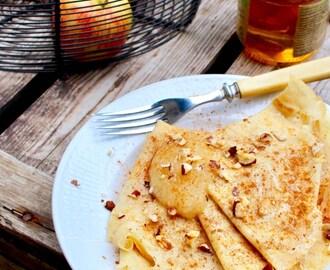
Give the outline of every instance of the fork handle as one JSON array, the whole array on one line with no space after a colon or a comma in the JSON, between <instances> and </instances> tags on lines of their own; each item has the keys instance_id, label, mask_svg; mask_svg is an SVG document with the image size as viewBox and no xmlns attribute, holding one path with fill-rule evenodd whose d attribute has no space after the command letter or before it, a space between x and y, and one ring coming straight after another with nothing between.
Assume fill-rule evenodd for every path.
<instances>
[{"instance_id":1,"label":"fork handle","mask_svg":"<svg viewBox=\"0 0 330 270\"><path fill-rule=\"evenodd\" d=\"M288 85L289 77L292 75L299 79L303 80L306 83L324 79L330 78L330 57L327 57L303 63L272 71L271 72L244 79L237 82L240 92L240 97L245 98L265 94L284 89Z\"/></svg>"}]
</instances>

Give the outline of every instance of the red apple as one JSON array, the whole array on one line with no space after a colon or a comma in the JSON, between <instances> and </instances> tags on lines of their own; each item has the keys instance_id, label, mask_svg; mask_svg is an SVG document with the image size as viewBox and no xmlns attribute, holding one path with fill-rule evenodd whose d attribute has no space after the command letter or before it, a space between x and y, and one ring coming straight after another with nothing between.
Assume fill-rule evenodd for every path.
<instances>
[{"instance_id":1,"label":"red apple","mask_svg":"<svg viewBox=\"0 0 330 270\"><path fill-rule=\"evenodd\" d=\"M107 59L117 55L121 50L126 41L132 26L132 12L130 4L128 0L60 0L60 43L64 53L77 61L83 62Z\"/></svg>"}]
</instances>

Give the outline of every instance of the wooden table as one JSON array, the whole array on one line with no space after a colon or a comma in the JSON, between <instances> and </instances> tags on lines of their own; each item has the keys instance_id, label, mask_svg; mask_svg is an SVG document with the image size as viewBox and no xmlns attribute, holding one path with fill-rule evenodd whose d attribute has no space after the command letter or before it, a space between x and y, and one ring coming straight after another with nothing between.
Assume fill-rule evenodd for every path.
<instances>
[{"instance_id":1,"label":"wooden table","mask_svg":"<svg viewBox=\"0 0 330 270\"><path fill-rule=\"evenodd\" d=\"M246 75L254 75L270 71L274 67L264 66L247 59L242 53L242 48L235 34L236 12L236 0L219 1L215 0L203 1L193 22L184 32L160 47L142 55L131 59L82 73L75 73L66 74L65 78L58 78L56 74L43 73L39 74L0 72L0 186L0 269L70 269L63 255L55 234L52 221L51 208L52 187L56 170L62 155L68 144L75 134L90 117L92 113L97 111L117 98L142 86L162 80L181 76L208 73L222 73ZM330 104L330 79L311 84L313 88ZM330 55L330 26L329 24L326 41L314 59Z\"/></svg>"}]
</instances>

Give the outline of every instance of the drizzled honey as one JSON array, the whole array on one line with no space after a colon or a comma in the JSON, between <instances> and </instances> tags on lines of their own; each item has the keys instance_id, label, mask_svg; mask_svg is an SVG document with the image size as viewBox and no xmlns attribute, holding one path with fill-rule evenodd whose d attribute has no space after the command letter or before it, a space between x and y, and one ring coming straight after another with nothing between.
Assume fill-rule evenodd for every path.
<instances>
[{"instance_id":1,"label":"drizzled honey","mask_svg":"<svg viewBox=\"0 0 330 270\"><path fill-rule=\"evenodd\" d=\"M237 34L244 46L244 51L247 56L262 63L270 65L288 65L302 61L312 56L320 47L324 41L329 11L328 4L329 0L238 0L238 13Z\"/></svg>"}]
</instances>

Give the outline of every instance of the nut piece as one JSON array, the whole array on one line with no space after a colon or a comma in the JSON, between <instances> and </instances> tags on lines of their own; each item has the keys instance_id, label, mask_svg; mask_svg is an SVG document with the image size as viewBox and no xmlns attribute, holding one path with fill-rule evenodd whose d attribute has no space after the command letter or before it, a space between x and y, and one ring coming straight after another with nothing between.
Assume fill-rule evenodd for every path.
<instances>
[{"instance_id":1,"label":"nut piece","mask_svg":"<svg viewBox=\"0 0 330 270\"><path fill-rule=\"evenodd\" d=\"M118 219L121 219L125 217L125 214L121 213L118 213Z\"/></svg>"},{"instance_id":2,"label":"nut piece","mask_svg":"<svg viewBox=\"0 0 330 270\"><path fill-rule=\"evenodd\" d=\"M217 161L213 160L210 160L209 165L211 168L215 170L219 170L220 169L220 165Z\"/></svg>"},{"instance_id":3,"label":"nut piece","mask_svg":"<svg viewBox=\"0 0 330 270\"><path fill-rule=\"evenodd\" d=\"M193 230L189 231L189 232L185 234L185 237L190 240L194 239L198 237L199 237L200 233L200 232L196 230Z\"/></svg>"},{"instance_id":4,"label":"nut piece","mask_svg":"<svg viewBox=\"0 0 330 270\"><path fill-rule=\"evenodd\" d=\"M150 220L155 223L158 222L158 216L155 214L153 214L149 216Z\"/></svg>"},{"instance_id":5,"label":"nut piece","mask_svg":"<svg viewBox=\"0 0 330 270\"><path fill-rule=\"evenodd\" d=\"M236 154L238 161L241 165L246 166L256 163L256 157L254 153L248 153L241 150L238 150Z\"/></svg>"},{"instance_id":6,"label":"nut piece","mask_svg":"<svg viewBox=\"0 0 330 270\"><path fill-rule=\"evenodd\" d=\"M173 208L168 208L167 211L168 215L173 216L174 216L178 213L177 212L176 208L172 207Z\"/></svg>"},{"instance_id":7,"label":"nut piece","mask_svg":"<svg viewBox=\"0 0 330 270\"><path fill-rule=\"evenodd\" d=\"M232 167L232 168L237 169L241 168L243 166L238 162L236 162Z\"/></svg>"},{"instance_id":8,"label":"nut piece","mask_svg":"<svg viewBox=\"0 0 330 270\"><path fill-rule=\"evenodd\" d=\"M110 211L112 211L115 207L115 203L113 201L109 200L110 201L106 201L105 206L105 208L109 210Z\"/></svg>"},{"instance_id":9,"label":"nut piece","mask_svg":"<svg viewBox=\"0 0 330 270\"><path fill-rule=\"evenodd\" d=\"M212 137L214 136L210 136L206 138L208 146L209 145L216 146L216 142L217 142L216 138Z\"/></svg>"},{"instance_id":10,"label":"nut piece","mask_svg":"<svg viewBox=\"0 0 330 270\"><path fill-rule=\"evenodd\" d=\"M315 142L317 143L313 144L311 148L313 156L315 156L321 151L324 146L324 144L320 142Z\"/></svg>"},{"instance_id":11,"label":"nut piece","mask_svg":"<svg viewBox=\"0 0 330 270\"><path fill-rule=\"evenodd\" d=\"M211 254L211 250L209 246L206 244L201 244L201 245L197 247L203 252L205 252Z\"/></svg>"},{"instance_id":12,"label":"nut piece","mask_svg":"<svg viewBox=\"0 0 330 270\"><path fill-rule=\"evenodd\" d=\"M247 198L244 197L240 200L236 200L234 201L232 210L233 214L234 217L240 219L244 218L246 215L247 207L249 202Z\"/></svg>"},{"instance_id":13,"label":"nut piece","mask_svg":"<svg viewBox=\"0 0 330 270\"><path fill-rule=\"evenodd\" d=\"M199 237L200 233L200 232L196 230L193 230L189 231L189 232L185 234L185 238L187 239L187 242L186 242L189 247L192 247L194 242L195 242L195 240Z\"/></svg>"},{"instance_id":14,"label":"nut piece","mask_svg":"<svg viewBox=\"0 0 330 270\"><path fill-rule=\"evenodd\" d=\"M186 175L188 172L192 170L192 166L190 164L186 163L182 163L181 166L181 173L182 175Z\"/></svg>"},{"instance_id":15,"label":"nut piece","mask_svg":"<svg viewBox=\"0 0 330 270\"><path fill-rule=\"evenodd\" d=\"M265 144L270 144L270 143L273 139L273 137L268 133L262 133L257 140L258 141Z\"/></svg>"},{"instance_id":16,"label":"nut piece","mask_svg":"<svg viewBox=\"0 0 330 270\"><path fill-rule=\"evenodd\" d=\"M131 194L128 195L129 197L135 199L141 195L141 194L138 190L134 190Z\"/></svg>"},{"instance_id":17,"label":"nut piece","mask_svg":"<svg viewBox=\"0 0 330 270\"><path fill-rule=\"evenodd\" d=\"M228 182L231 182L234 178L234 177L230 170L223 168L222 167L220 171L219 169L219 176L223 179Z\"/></svg>"},{"instance_id":18,"label":"nut piece","mask_svg":"<svg viewBox=\"0 0 330 270\"><path fill-rule=\"evenodd\" d=\"M159 165L163 168L169 168L173 165L170 163L163 163Z\"/></svg>"},{"instance_id":19,"label":"nut piece","mask_svg":"<svg viewBox=\"0 0 330 270\"><path fill-rule=\"evenodd\" d=\"M233 196L239 196L239 191L237 187L235 186L232 191Z\"/></svg>"},{"instance_id":20,"label":"nut piece","mask_svg":"<svg viewBox=\"0 0 330 270\"><path fill-rule=\"evenodd\" d=\"M210 145L216 148L220 148L224 146L225 144L225 140L221 139L220 140L212 136L210 136L206 138L207 143L205 144Z\"/></svg>"},{"instance_id":21,"label":"nut piece","mask_svg":"<svg viewBox=\"0 0 330 270\"><path fill-rule=\"evenodd\" d=\"M237 153L237 147L235 146L233 146L229 148L228 151L230 157L234 157Z\"/></svg>"},{"instance_id":22,"label":"nut piece","mask_svg":"<svg viewBox=\"0 0 330 270\"><path fill-rule=\"evenodd\" d=\"M189 148L182 148L182 150L184 157L187 157L191 155L191 149Z\"/></svg>"},{"instance_id":23,"label":"nut piece","mask_svg":"<svg viewBox=\"0 0 330 270\"><path fill-rule=\"evenodd\" d=\"M198 171L202 171L203 169L203 165L199 164L198 166L197 164L196 170Z\"/></svg>"},{"instance_id":24,"label":"nut piece","mask_svg":"<svg viewBox=\"0 0 330 270\"><path fill-rule=\"evenodd\" d=\"M77 179L73 179L72 181L71 179L71 184L75 186L75 187L79 187L81 185L79 184Z\"/></svg>"},{"instance_id":25,"label":"nut piece","mask_svg":"<svg viewBox=\"0 0 330 270\"><path fill-rule=\"evenodd\" d=\"M238 202L235 205L234 210L233 208L234 213L234 217L240 219L244 218L246 216L246 212L245 212L246 210L244 206L243 207L242 203Z\"/></svg>"},{"instance_id":26,"label":"nut piece","mask_svg":"<svg viewBox=\"0 0 330 270\"><path fill-rule=\"evenodd\" d=\"M175 134L171 136L173 140L177 142L178 144L182 146L186 144L186 140L183 138L181 134Z\"/></svg>"},{"instance_id":27,"label":"nut piece","mask_svg":"<svg viewBox=\"0 0 330 270\"><path fill-rule=\"evenodd\" d=\"M156 235L156 240L158 244L162 249L166 250L170 250L174 247L172 245L164 236L160 235Z\"/></svg>"}]
</instances>

